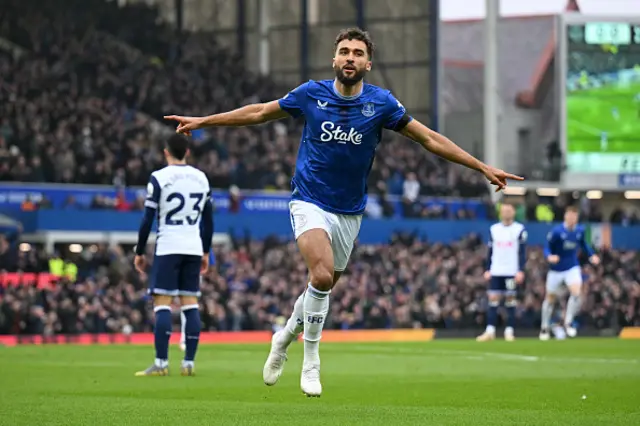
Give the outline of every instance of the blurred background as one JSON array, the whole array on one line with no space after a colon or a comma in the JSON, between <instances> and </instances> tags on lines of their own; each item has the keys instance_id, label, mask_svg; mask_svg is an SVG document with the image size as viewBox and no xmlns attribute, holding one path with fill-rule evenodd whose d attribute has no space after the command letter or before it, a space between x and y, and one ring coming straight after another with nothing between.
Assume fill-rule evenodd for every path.
<instances>
[{"instance_id":1,"label":"blurred background","mask_svg":"<svg viewBox=\"0 0 640 426\"><path fill-rule=\"evenodd\" d=\"M594 334L640 323L640 7L631 0L592 1L446 0L268 0L3 0L0 18L0 334L36 335L145 332L153 328L145 277L135 273L131 264L149 173L163 166L162 144L175 127L161 118L164 114L207 115L278 98L305 80L334 78L330 67L335 35L342 28L357 25L370 31L378 47L368 82L390 89L411 114L486 162L528 178L521 186L512 184L504 194L492 194L482 176L436 158L396 134L386 132L369 180L370 197L362 230L349 267L334 292L327 329L430 328L470 333L485 327L486 284L482 278L488 230L502 201L517 203L517 220L525 222L530 234L526 284L519 289L518 329L537 331L547 266L541 251L547 233L569 204L579 206L590 240L604 258L601 267L584 266L586 298L578 325ZM285 121L249 128L194 132L191 163L205 171L214 190L216 264L203 281L201 308L204 331L274 330L283 323L306 282L306 269L292 239L288 212L289 184L295 165L301 122Z\"/></svg>"}]
</instances>

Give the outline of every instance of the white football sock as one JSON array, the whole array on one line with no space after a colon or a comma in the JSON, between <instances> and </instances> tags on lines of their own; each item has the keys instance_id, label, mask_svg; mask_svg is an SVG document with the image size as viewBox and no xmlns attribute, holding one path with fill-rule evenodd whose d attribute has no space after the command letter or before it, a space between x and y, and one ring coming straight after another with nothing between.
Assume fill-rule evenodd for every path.
<instances>
[{"instance_id":1,"label":"white football sock","mask_svg":"<svg viewBox=\"0 0 640 426\"><path fill-rule=\"evenodd\" d=\"M303 292L297 299L294 305L293 311L284 328L288 333L292 335L292 339L296 337L303 331L304 327L303 315L304 313L304 302L305 292Z\"/></svg>"},{"instance_id":2,"label":"white football sock","mask_svg":"<svg viewBox=\"0 0 640 426\"><path fill-rule=\"evenodd\" d=\"M581 300L580 296L575 296L571 295L568 302L566 311L565 322L565 326L571 326L572 323L576 315L580 309L581 304Z\"/></svg>"},{"instance_id":3,"label":"white football sock","mask_svg":"<svg viewBox=\"0 0 640 426\"><path fill-rule=\"evenodd\" d=\"M548 331L550 324L551 318L553 314L553 310L554 306L545 298L545 299L542 306L541 321L541 328Z\"/></svg>"},{"instance_id":4,"label":"white football sock","mask_svg":"<svg viewBox=\"0 0 640 426\"><path fill-rule=\"evenodd\" d=\"M309 284L305 295L303 304L304 308L304 364L309 364L316 365L320 363L319 352L319 343L321 339L322 331L329 308L329 297L330 291L319 291Z\"/></svg>"},{"instance_id":5,"label":"white football sock","mask_svg":"<svg viewBox=\"0 0 640 426\"><path fill-rule=\"evenodd\" d=\"M297 337L303 330L304 326L303 315L304 314L303 307L305 292L304 292L297 298L291 315L287 321L283 329L283 332L278 334L276 342L280 349L285 351L288 347Z\"/></svg>"},{"instance_id":6,"label":"white football sock","mask_svg":"<svg viewBox=\"0 0 640 426\"><path fill-rule=\"evenodd\" d=\"M185 331L186 323L186 318L184 313L181 309L180 318L181 316L181 338L180 342L181 344L185 344L186 340L186 335Z\"/></svg>"}]
</instances>

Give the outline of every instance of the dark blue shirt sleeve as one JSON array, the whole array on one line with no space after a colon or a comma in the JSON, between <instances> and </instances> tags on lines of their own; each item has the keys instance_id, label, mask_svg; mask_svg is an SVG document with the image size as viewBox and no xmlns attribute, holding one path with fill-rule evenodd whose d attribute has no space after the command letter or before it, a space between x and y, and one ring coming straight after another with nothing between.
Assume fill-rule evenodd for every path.
<instances>
[{"instance_id":1,"label":"dark blue shirt sleeve","mask_svg":"<svg viewBox=\"0 0 640 426\"><path fill-rule=\"evenodd\" d=\"M487 258L485 264L486 270L488 270L491 268L492 260L493 245L492 236L490 232L489 237L487 254Z\"/></svg>"},{"instance_id":2,"label":"dark blue shirt sleeve","mask_svg":"<svg viewBox=\"0 0 640 426\"><path fill-rule=\"evenodd\" d=\"M304 115L304 107L306 99L309 82L304 83L288 93L285 96L278 100L281 109L286 112L293 117L297 118Z\"/></svg>"},{"instance_id":3,"label":"dark blue shirt sleeve","mask_svg":"<svg viewBox=\"0 0 640 426\"><path fill-rule=\"evenodd\" d=\"M160 186L156 178L152 175L147 186L147 193L145 201L145 212L139 228L138 237L138 241L135 250L136 255L143 255L145 251L147 242L151 231L156 214L160 198Z\"/></svg>"},{"instance_id":4,"label":"dark blue shirt sleeve","mask_svg":"<svg viewBox=\"0 0 640 426\"><path fill-rule=\"evenodd\" d=\"M544 255L545 259L549 256L553 254L555 254L554 251L554 244L556 239L556 235L555 230L551 230L547 235L547 240L544 249Z\"/></svg>"},{"instance_id":5,"label":"dark blue shirt sleeve","mask_svg":"<svg viewBox=\"0 0 640 426\"><path fill-rule=\"evenodd\" d=\"M406 111L403 105L390 93L389 93L386 100L385 111L387 112L384 124L384 129L395 130L402 130L398 128L398 124L403 118L406 114ZM409 123L412 119L409 115L405 125Z\"/></svg>"},{"instance_id":6,"label":"dark blue shirt sleeve","mask_svg":"<svg viewBox=\"0 0 640 426\"><path fill-rule=\"evenodd\" d=\"M137 246L136 244L135 251L136 255L143 255L145 251L148 238L150 234L156 213L156 208L146 207L143 218L139 228Z\"/></svg>"},{"instance_id":7,"label":"dark blue shirt sleeve","mask_svg":"<svg viewBox=\"0 0 640 426\"><path fill-rule=\"evenodd\" d=\"M210 198L208 198L204 205L202 217L202 225L200 234L201 236L203 250L203 254L210 252L211 248L213 233L213 208L212 203Z\"/></svg>"},{"instance_id":8,"label":"dark blue shirt sleeve","mask_svg":"<svg viewBox=\"0 0 640 426\"><path fill-rule=\"evenodd\" d=\"M528 234L526 230L527 229L523 229L520 234L519 239L519 270L524 272L526 264L526 254Z\"/></svg>"},{"instance_id":9,"label":"dark blue shirt sleeve","mask_svg":"<svg viewBox=\"0 0 640 426\"><path fill-rule=\"evenodd\" d=\"M147 186L147 194L145 202L145 207L156 209L158 208L160 197L160 186L156 178L152 175Z\"/></svg>"}]
</instances>

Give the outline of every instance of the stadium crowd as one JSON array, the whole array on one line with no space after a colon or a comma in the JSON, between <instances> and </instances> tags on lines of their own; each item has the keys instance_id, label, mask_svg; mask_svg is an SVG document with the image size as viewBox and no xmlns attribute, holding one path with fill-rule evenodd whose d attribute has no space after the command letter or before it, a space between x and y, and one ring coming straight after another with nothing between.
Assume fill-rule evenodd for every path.
<instances>
[{"instance_id":1,"label":"stadium crowd","mask_svg":"<svg viewBox=\"0 0 640 426\"><path fill-rule=\"evenodd\" d=\"M482 328L487 308L486 285L482 277L486 246L477 236L471 235L451 245L433 244L420 240L413 235L396 235L388 245L357 246L349 268L332 294L331 312L325 327L336 329L391 328ZM30 334L121 333L151 331L153 324L149 300L145 292L146 278L133 271L131 251L119 246L95 246L77 254L62 254L65 261L73 263L77 268L68 278L63 278L50 289L39 289L32 286L8 286L0 289L0 334ZM271 238L259 243L248 238L234 240L230 248L217 247L217 263L203 280L201 306L203 330L210 331L268 330L281 324L289 315L295 299L303 289L307 278L306 271L295 244ZM604 251L602 267L588 266L584 269L587 295L579 320L582 325L600 329L630 325L640 326L640 253ZM519 291L520 304L517 311L517 328L538 328L546 269L540 248L531 247L529 251L526 283ZM35 272L48 270L48 258L42 250L20 251L10 256L8 242L3 237L0 241L0 270ZM174 321L178 328L179 320L176 308Z\"/></svg>"},{"instance_id":2,"label":"stadium crowd","mask_svg":"<svg viewBox=\"0 0 640 426\"><path fill-rule=\"evenodd\" d=\"M163 160L159 150L162 132L153 129L173 130L159 119L166 113L198 114L221 112L249 103L276 99L292 88L279 87L269 79L248 72L237 56L219 46L211 34L185 32L178 38L173 29L157 23L155 9L139 4L118 8L117 3L100 0L63 0L53 3L34 0L6 0L0 18L0 36L16 45L0 50L0 178L4 181L145 185L150 172L162 166ZM243 189L288 189L295 162L300 133L300 123L284 121L253 128L219 129L196 134L191 161L206 172L213 188L228 188L233 185ZM412 198L425 194L479 197L487 195L486 185L475 175L419 151L419 146L389 132L387 139L383 142L369 182L372 191Z\"/></svg>"},{"instance_id":3,"label":"stadium crowd","mask_svg":"<svg viewBox=\"0 0 640 426\"><path fill-rule=\"evenodd\" d=\"M211 34L186 32L178 36L173 29L159 24L154 9L142 4L122 6L102 0L3 0L0 16L0 37L8 42L0 46L0 180L5 181L107 184L120 188L146 184L150 172L164 165L160 145L171 128L160 119L166 113L199 114L221 112L249 103L278 99L289 89L247 71L240 58L218 45ZM487 306L483 273L484 245L474 235L448 247L416 240L415 236L397 236L387 245L358 247L348 270L333 293L328 328L437 327L441 328L482 327ZM64 262L74 265L70 274L50 288L0 285L0 334L106 333L151 331L150 301L145 292L146 279L133 271L131 248L96 246L77 253L59 253ZM217 264L203 280L202 317L204 330L268 330L284 321L307 280L306 271L295 245L270 238L263 242L235 239L232 248L217 248ZM252 128L214 130L195 133L191 162L206 172L213 188L288 189L300 137L300 123L284 121ZM390 216L389 194L402 198L403 216L437 218L446 217L469 218L467 211L452 215L438 205L428 207L418 202L420 195L488 198L488 190L481 176L421 152L418 146L388 131L378 153L369 181L369 189L383 201L367 215ZM586 267L588 295L580 321L600 329L617 325L640 325L639 254L610 251L604 253L603 268ZM518 327L532 328L538 325L546 267L539 248L530 250L526 285L520 291ZM51 259L40 246L24 252L0 234L0 274L17 271L35 273L49 271ZM532 199L520 214L527 220L548 220L543 204L557 218L567 202L560 197L553 201ZM118 194L114 199L96 196L90 208L123 210L142 209L142 198L129 203ZM639 217L621 208L611 218L614 223L634 224ZM603 220L596 202L584 206L589 220ZM23 209L48 208L47 201L35 203L27 198ZM76 202L70 198L63 207L74 208Z\"/></svg>"}]
</instances>

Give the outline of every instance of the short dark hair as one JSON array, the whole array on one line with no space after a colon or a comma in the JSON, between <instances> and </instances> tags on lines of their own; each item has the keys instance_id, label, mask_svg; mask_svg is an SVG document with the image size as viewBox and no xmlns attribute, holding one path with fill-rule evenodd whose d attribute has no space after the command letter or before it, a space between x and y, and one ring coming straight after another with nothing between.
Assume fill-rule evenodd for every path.
<instances>
[{"instance_id":1,"label":"short dark hair","mask_svg":"<svg viewBox=\"0 0 640 426\"><path fill-rule=\"evenodd\" d=\"M334 47L334 51L340 42L344 40L356 40L364 42L367 48L367 53L370 60L373 56L375 46L371 38L370 34L366 31L356 27L341 30L338 34L335 40Z\"/></svg>"},{"instance_id":2,"label":"short dark hair","mask_svg":"<svg viewBox=\"0 0 640 426\"><path fill-rule=\"evenodd\" d=\"M174 134L167 140L166 144L166 148L169 152L170 155L178 160L182 160L185 158L187 151L189 147L189 141L185 135L179 134Z\"/></svg>"},{"instance_id":3,"label":"short dark hair","mask_svg":"<svg viewBox=\"0 0 640 426\"><path fill-rule=\"evenodd\" d=\"M579 209L578 207L574 205L571 205L566 208L565 212L572 212L577 214L579 213Z\"/></svg>"}]
</instances>

